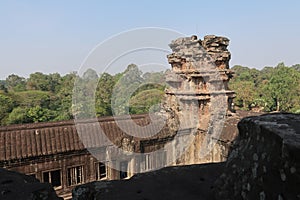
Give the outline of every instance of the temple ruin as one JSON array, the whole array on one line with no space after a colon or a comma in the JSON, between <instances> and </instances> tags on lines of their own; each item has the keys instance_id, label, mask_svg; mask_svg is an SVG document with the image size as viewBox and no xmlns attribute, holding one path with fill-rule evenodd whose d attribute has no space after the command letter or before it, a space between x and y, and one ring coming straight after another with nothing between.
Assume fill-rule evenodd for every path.
<instances>
[{"instance_id":1,"label":"temple ruin","mask_svg":"<svg viewBox=\"0 0 300 200\"><path fill-rule=\"evenodd\" d=\"M203 40L199 39L195 36L176 39L169 45L173 52L167 56L172 69L167 75L166 81L170 86L166 91L166 100L165 109L172 112L178 119L178 133L186 131L192 132L195 136L192 140L192 145L178 154L183 154L176 164L191 164L211 162L220 162L226 159L226 152L228 148L224 142L225 141L221 133L224 125L220 122L225 121L226 116L231 115L233 111L232 106L232 101L236 94L228 88L228 83L233 74L229 67L230 53L227 48L229 44L229 39L212 35L207 35ZM185 141L184 137L178 136L177 141ZM167 123L171 124L175 117L169 117L170 121Z\"/></svg>"},{"instance_id":2,"label":"temple ruin","mask_svg":"<svg viewBox=\"0 0 300 200\"><path fill-rule=\"evenodd\" d=\"M169 86L166 91L163 109L159 114L165 116L167 120L166 125L157 133L148 138L139 138L128 134L118 126L118 122L124 124L131 133L138 131L127 122L132 119L138 126L146 126L152 122L148 115L142 115L99 118L96 121L101 130L95 126L95 120L84 120L76 124L72 121L17 125L0 127L0 167L24 173L32 176L43 182L51 183L58 195L66 199L71 198L71 190L81 184L99 180L126 179L138 173L173 165L183 165L226 161L229 148L237 133L236 124L238 119L230 116L233 111L231 107L232 101L236 94L228 88L228 83L233 73L229 68L230 53L227 48L230 42L227 38L210 35L201 40L195 36L176 39L169 45L173 52L167 58L172 67L165 78ZM128 153L120 159L118 152L114 152L113 145ZM151 133L155 130L154 125L143 131ZM104 133L105 137L99 134ZM152 154L155 150L158 153Z\"/></svg>"}]
</instances>

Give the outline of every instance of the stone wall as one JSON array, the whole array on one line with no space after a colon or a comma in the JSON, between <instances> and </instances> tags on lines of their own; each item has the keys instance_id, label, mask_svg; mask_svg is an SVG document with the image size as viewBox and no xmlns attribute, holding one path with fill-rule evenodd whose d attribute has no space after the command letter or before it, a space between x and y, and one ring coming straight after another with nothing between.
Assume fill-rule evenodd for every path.
<instances>
[{"instance_id":1,"label":"stone wall","mask_svg":"<svg viewBox=\"0 0 300 200\"><path fill-rule=\"evenodd\" d=\"M299 189L300 181L300 115L286 114L273 114L261 116L244 118L239 124L240 136L226 163L214 163L197 165L170 167L164 168L160 170L136 175L128 180L105 182L95 182L80 186L73 190L73 197L75 200L92 199L121 199L125 200L140 199L160 199L165 200L172 199L183 200L187 199L192 200L225 199L229 200L236 199L262 200L266 199L289 200L300 199L300 193Z\"/></svg>"},{"instance_id":2,"label":"stone wall","mask_svg":"<svg viewBox=\"0 0 300 200\"><path fill-rule=\"evenodd\" d=\"M217 183L216 195L216 199L258 199L262 200L267 199L276 199L280 200L287 199L300 199L300 115L288 114L272 114L256 117L244 118L238 125L240 133L235 145L226 164L226 168Z\"/></svg>"}]
</instances>

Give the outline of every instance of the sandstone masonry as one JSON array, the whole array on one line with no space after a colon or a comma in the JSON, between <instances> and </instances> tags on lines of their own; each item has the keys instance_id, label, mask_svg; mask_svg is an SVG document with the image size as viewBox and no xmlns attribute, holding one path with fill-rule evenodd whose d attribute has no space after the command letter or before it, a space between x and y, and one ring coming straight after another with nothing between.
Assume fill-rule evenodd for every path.
<instances>
[{"instance_id":1,"label":"sandstone masonry","mask_svg":"<svg viewBox=\"0 0 300 200\"><path fill-rule=\"evenodd\" d=\"M232 101L236 94L228 88L228 83L233 74L229 67L230 53L227 48L229 44L229 39L224 37L209 35L202 40L195 36L176 39L169 45L173 52L167 56L172 68L167 74L166 79L169 87L166 91L166 95L165 110L170 113L168 117L168 124L177 124L178 137L176 137L175 148L179 150L173 155L183 155L175 164L193 164L200 163L225 161L228 147L223 144L227 142L222 131L226 117L232 114ZM188 137L183 134L180 137L180 133L188 130L196 136L190 147L181 151L176 146L181 146L181 141L185 141ZM175 118L178 121L174 122Z\"/></svg>"},{"instance_id":2,"label":"sandstone masonry","mask_svg":"<svg viewBox=\"0 0 300 200\"><path fill-rule=\"evenodd\" d=\"M290 114L279 114L274 114L255 117L244 118L238 125L239 131L239 137L227 161L225 170L216 183L216 190L215 188L216 199L258 199L262 200L267 199L276 199L280 200L287 199L300 199L300 193L299 189L300 181L300 115Z\"/></svg>"},{"instance_id":3,"label":"sandstone masonry","mask_svg":"<svg viewBox=\"0 0 300 200\"><path fill-rule=\"evenodd\" d=\"M240 136L226 163L214 163L197 165L169 167L156 171L136 175L129 180L125 181L103 182L96 182L84 185L77 188L73 191L73 196L75 200L91 199L100 199L104 200L115 199L131 200L145 199L170 200L174 199L181 200L196 200L200 199L205 200L230 200L234 199L261 200L270 199L287 200L296 200L300 198L299 186L300 180L300 115L288 114L280 114L265 115L245 118L239 124L239 128Z\"/></svg>"}]
</instances>

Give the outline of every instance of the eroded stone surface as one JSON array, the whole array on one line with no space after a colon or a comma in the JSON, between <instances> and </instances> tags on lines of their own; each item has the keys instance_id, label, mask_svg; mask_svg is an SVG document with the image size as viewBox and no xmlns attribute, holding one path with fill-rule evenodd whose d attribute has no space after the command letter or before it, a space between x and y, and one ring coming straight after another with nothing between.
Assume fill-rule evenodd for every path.
<instances>
[{"instance_id":1,"label":"eroded stone surface","mask_svg":"<svg viewBox=\"0 0 300 200\"><path fill-rule=\"evenodd\" d=\"M228 82L232 76L233 72L229 68L230 53L227 48L229 44L229 39L224 37L211 35L205 36L203 40L197 38L197 36L179 38L171 42L170 46L172 53L167 56L168 60L172 68L166 76L166 81L168 85L165 96L164 108L167 120L167 124L172 124L177 133L174 139L174 150L166 157L176 157L175 165L198 164L203 163L224 161L226 159L230 141L223 140L224 132L222 132L226 116L230 115L233 111L231 107L233 98L235 97L235 93L228 88ZM233 140L235 135L233 130L227 133ZM189 143L191 144L182 149L180 148ZM188 131L191 134L181 134ZM190 139L190 135L194 135L194 138Z\"/></svg>"},{"instance_id":2,"label":"eroded stone surface","mask_svg":"<svg viewBox=\"0 0 300 200\"><path fill-rule=\"evenodd\" d=\"M300 183L300 175L299 142L300 130L298 124L300 124L300 115L286 114L272 114L245 118L238 124L240 135L235 147L231 152L229 159L226 163L221 163L171 167L165 168L157 171L135 175L132 179L126 180L97 183L102 185L95 190L96 184L92 183L77 187L73 192L74 199L117 199L133 200L144 199L150 200L155 199L223 199L251 199L300 199L300 193L299 187ZM84 191L93 191L86 196L82 191L81 187L88 188Z\"/></svg>"},{"instance_id":3,"label":"eroded stone surface","mask_svg":"<svg viewBox=\"0 0 300 200\"><path fill-rule=\"evenodd\" d=\"M300 115L288 114L279 114L272 114L255 117L244 118L238 125L239 131L239 137L233 150L228 159L223 175L217 182L216 199L300 199L300 145ZM232 168L233 165L238 167Z\"/></svg>"}]
</instances>

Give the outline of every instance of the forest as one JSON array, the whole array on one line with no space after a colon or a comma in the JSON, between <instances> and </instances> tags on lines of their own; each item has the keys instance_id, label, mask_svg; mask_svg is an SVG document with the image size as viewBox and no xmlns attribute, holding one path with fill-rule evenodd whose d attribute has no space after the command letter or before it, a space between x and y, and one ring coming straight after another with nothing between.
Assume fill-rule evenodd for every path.
<instances>
[{"instance_id":1,"label":"forest","mask_svg":"<svg viewBox=\"0 0 300 200\"><path fill-rule=\"evenodd\" d=\"M148 113L149 109L153 111L160 109L152 105L158 105L162 100L166 86L164 79L164 72L149 72L143 73L137 66L131 63L124 72L112 75L108 73L99 74L92 69L88 69L81 78L76 72L70 73L62 76L58 73L46 74L39 72L32 73L28 78L21 77L15 74L10 75L4 80L0 81L0 126L14 124L57 121L73 119L73 114L83 117L91 117L88 112L81 113L81 110L89 110L90 103L94 103L96 116L109 116L115 114L123 114L127 109L130 114L135 114ZM238 65L231 68L235 73L228 86L237 93L234 102L236 109L270 112L276 111L300 113L300 63L292 66L287 66L283 63L279 63L276 67L265 67L260 70ZM80 88L76 88L82 101L81 107L86 107L86 109L79 109L73 104L72 97L74 89L74 84L76 80L83 83ZM94 84L96 80L96 90L91 90L89 85ZM87 97L95 96L94 102L91 102ZM130 98L126 100L127 95L130 94ZM118 96L112 97L113 94Z\"/></svg>"},{"instance_id":2,"label":"forest","mask_svg":"<svg viewBox=\"0 0 300 200\"><path fill-rule=\"evenodd\" d=\"M276 67L265 67L260 70L254 68L250 68L237 65L232 68L235 73L234 78L229 83L229 87L236 92L236 97L234 101L237 109L262 111L265 112L271 112L275 111L285 112L300 113L300 63L289 67L283 63L279 63Z\"/></svg>"}]
</instances>

